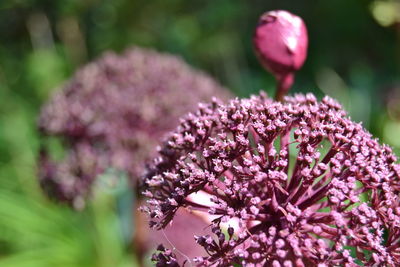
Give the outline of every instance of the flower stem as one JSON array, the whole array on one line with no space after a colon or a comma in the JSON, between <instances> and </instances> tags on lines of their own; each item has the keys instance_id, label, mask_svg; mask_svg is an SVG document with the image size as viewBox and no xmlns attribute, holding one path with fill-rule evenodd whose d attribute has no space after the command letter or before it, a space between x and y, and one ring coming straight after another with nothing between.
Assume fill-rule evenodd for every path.
<instances>
[{"instance_id":1,"label":"flower stem","mask_svg":"<svg viewBox=\"0 0 400 267\"><path fill-rule=\"evenodd\" d=\"M275 98L277 101L281 101L282 102L285 95L286 95L293 84L294 82L294 74L295 73L291 72L278 77L277 78L277 92Z\"/></svg>"}]
</instances>

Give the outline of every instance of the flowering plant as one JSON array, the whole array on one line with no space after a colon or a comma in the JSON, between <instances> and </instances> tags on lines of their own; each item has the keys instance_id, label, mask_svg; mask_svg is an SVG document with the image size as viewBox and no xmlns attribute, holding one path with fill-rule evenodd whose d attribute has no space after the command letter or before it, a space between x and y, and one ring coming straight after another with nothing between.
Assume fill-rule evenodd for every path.
<instances>
[{"instance_id":1,"label":"flowering plant","mask_svg":"<svg viewBox=\"0 0 400 267\"><path fill-rule=\"evenodd\" d=\"M400 168L390 148L380 144L360 125L350 120L337 102L327 96L319 103L312 94L285 97L284 102L276 102L262 94L249 99L235 100L222 104L215 100L210 104L201 104L197 112L188 114L166 140L145 180L147 190L143 193L149 198L147 206L141 209L149 213L152 228L162 229L172 222L178 209L205 213L211 218L210 225L214 235L194 236L196 242L206 250L208 256L195 258L193 262L199 266L230 266L237 263L246 266L353 266L357 263L366 266L396 266L400 264L399 250L400 216L399 196L400 184ZM162 246L152 258L161 266L178 266L174 253ZM208 195L207 201L199 196Z\"/></svg>"}]
</instances>

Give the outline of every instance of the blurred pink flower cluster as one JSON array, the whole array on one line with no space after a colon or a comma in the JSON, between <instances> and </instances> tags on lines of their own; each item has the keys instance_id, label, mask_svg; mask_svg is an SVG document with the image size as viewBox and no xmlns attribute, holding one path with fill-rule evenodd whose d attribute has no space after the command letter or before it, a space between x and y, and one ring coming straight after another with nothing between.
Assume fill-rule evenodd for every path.
<instances>
[{"instance_id":1,"label":"blurred pink flower cluster","mask_svg":"<svg viewBox=\"0 0 400 267\"><path fill-rule=\"evenodd\" d=\"M43 108L39 120L39 128L44 135L61 137L67 152L65 160L58 162L52 160L47 150L43 148L40 163L40 182L47 194L59 200L80 206L90 192L91 187L97 176L109 168L125 171L133 183L141 175L146 160L154 154L156 145L166 132L172 129L178 124L180 116L195 109L199 101L208 101L215 95L226 99L229 94L224 88L204 73L194 70L177 57L135 47L120 55L109 53L80 69L62 90L58 90Z\"/></svg>"}]
</instances>

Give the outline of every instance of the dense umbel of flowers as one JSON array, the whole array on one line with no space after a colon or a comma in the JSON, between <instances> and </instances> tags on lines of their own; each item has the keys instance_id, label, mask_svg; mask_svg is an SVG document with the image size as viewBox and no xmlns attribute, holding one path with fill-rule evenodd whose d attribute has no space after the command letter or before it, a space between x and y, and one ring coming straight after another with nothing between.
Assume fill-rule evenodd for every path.
<instances>
[{"instance_id":1,"label":"dense umbel of flowers","mask_svg":"<svg viewBox=\"0 0 400 267\"><path fill-rule=\"evenodd\" d=\"M174 133L167 139L145 181L148 187L144 194L149 198L148 205L142 209L149 213L152 227L162 229L172 222L178 209L183 208L197 212L203 212L212 218L211 227L213 234L193 237L206 251L208 256L194 258L191 264L202 266L231 266L236 263L245 266L354 266L358 264L366 266L399 266L400 210L399 202L400 178L400 169L390 148L379 144L362 126L351 121L337 102L326 96L320 103L312 94L286 97L284 102L275 102L264 95L254 96L249 99L233 100L225 105L217 102L201 105L196 113L188 114ZM174 252L160 245L159 252L152 257L161 266L178 266ZM209 195L209 201L205 201L201 195Z\"/></svg>"},{"instance_id":2,"label":"dense umbel of flowers","mask_svg":"<svg viewBox=\"0 0 400 267\"><path fill-rule=\"evenodd\" d=\"M55 163L50 160L47 151L43 151L41 165L41 183L48 193L58 199L70 202L84 198L97 174L102 173L104 169L110 167L128 172L132 179L141 174L143 163L155 149L156 145L164 134L177 126L179 117L191 110L195 110L199 101L210 101L213 96L228 97L226 91L210 77L201 72L194 70L177 57L139 48L133 48L120 55L109 52L96 61L85 66L76 73L72 80L67 83L63 89L57 92L42 110L39 121L39 127L44 134L63 137L70 152L65 162Z\"/></svg>"}]
</instances>

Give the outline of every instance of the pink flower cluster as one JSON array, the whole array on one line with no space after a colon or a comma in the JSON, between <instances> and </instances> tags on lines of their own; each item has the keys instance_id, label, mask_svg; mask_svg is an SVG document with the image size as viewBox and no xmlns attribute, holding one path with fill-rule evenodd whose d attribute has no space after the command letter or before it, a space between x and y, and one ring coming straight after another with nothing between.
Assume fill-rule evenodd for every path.
<instances>
[{"instance_id":1,"label":"pink flower cluster","mask_svg":"<svg viewBox=\"0 0 400 267\"><path fill-rule=\"evenodd\" d=\"M65 144L67 155L64 161L54 163L45 147L40 162L40 181L42 186L49 195L59 200L74 204L82 202L90 192L97 175L103 173L108 167L125 172L136 183L136 178L141 175L146 160L156 152L155 148L161 138L178 124L178 118L189 111L194 110L199 101L209 101L212 96L229 97L227 91L210 77L199 71L193 69L177 57L145 49L135 47L120 55L110 52L79 70L63 89L56 92L42 110L39 121L39 128L44 135L61 137Z\"/></svg>"},{"instance_id":2,"label":"pink flower cluster","mask_svg":"<svg viewBox=\"0 0 400 267\"><path fill-rule=\"evenodd\" d=\"M221 105L216 99L210 104L200 104L197 112L188 114L173 133L167 138L145 179L147 190L143 193L148 199L147 205L141 209L149 214L152 228L162 229L173 222L176 212L182 208L197 213L203 213L212 218L210 225L213 235L194 236L197 243L204 248L208 256L194 258L191 263L198 266L230 266L234 265L286 267L295 266L400 266L400 260L400 167L396 162L396 158L388 146L381 145L361 125L351 121L338 103L327 96L320 102L311 94L285 97L284 102L276 102L262 94L248 99L236 99ZM152 257L161 266L179 266L173 252L161 246L159 252ZM206 195L210 199L206 201L198 195Z\"/></svg>"}]
</instances>

